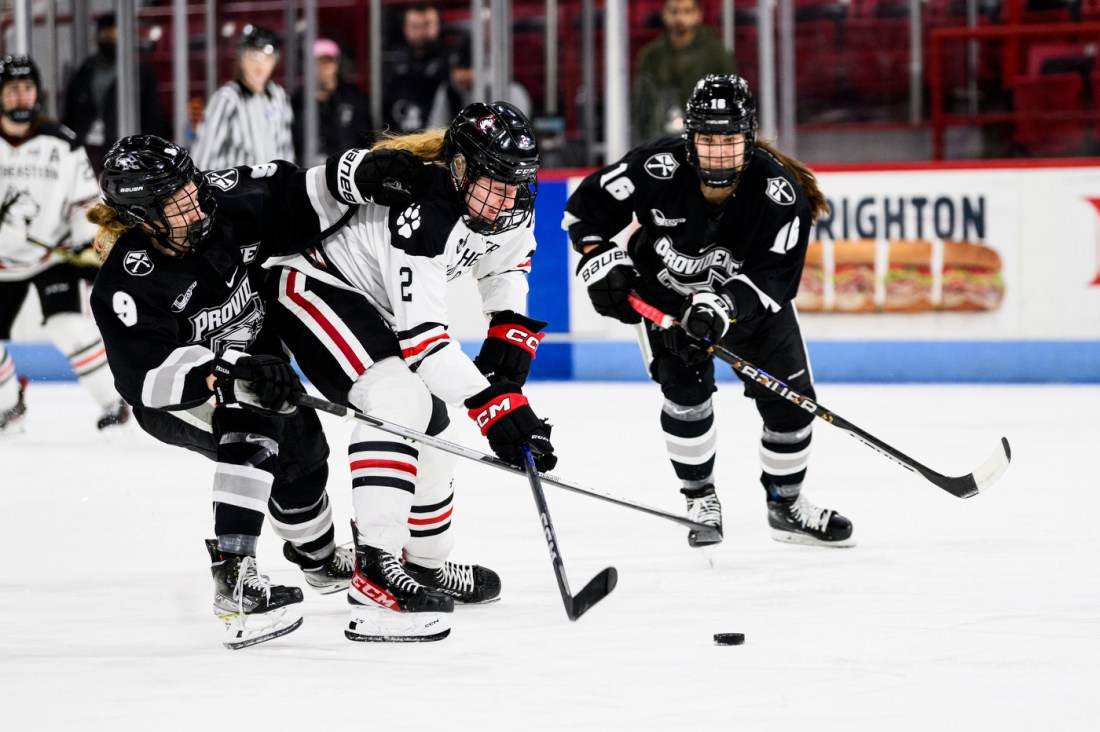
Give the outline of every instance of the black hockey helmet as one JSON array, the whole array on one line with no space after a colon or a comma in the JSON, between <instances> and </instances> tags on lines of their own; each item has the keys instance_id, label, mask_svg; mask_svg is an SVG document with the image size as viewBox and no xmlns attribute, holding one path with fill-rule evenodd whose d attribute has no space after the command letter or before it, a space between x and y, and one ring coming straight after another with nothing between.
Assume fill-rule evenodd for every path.
<instances>
[{"instance_id":1,"label":"black hockey helmet","mask_svg":"<svg viewBox=\"0 0 1100 732\"><path fill-rule=\"evenodd\" d=\"M259 50L269 54L277 51L280 44L278 35L272 30L259 26L249 24L244 27L238 43L238 51Z\"/></svg>"},{"instance_id":2,"label":"black hockey helmet","mask_svg":"<svg viewBox=\"0 0 1100 732\"><path fill-rule=\"evenodd\" d=\"M685 117L685 129L682 136L686 143L688 161L696 170L704 183L713 187L725 187L733 185L747 167L754 152L757 125L755 100L745 80L737 75L711 75L704 76L695 86L687 102ZM700 134L709 135L743 134L745 138L743 157L740 167L714 169L700 167L695 137Z\"/></svg>"},{"instance_id":3,"label":"black hockey helmet","mask_svg":"<svg viewBox=\"0 0 1100 732\"><path fill-rule=\"evenodd\" d=\"M458 113L444 136L444 153L455 189L468 201L467 193L479 178L483 177L519 187L512 209L499 212L495 217L487 218L468 211L465 222L471 230L484 234L498 233L516 228L525 222L531 214L537 192L537 173L540 163L539 151L532 124L520 110L510 103L498 101L489 103L476 102L467 106Z\"/></svg>"},{"instance_id":4,"label":"black hockey helmet","mask_svg":"<svg viewBox=\"0 0 1100 732\"><path fill-rule=\"evenodd\" d=\"M192 252L208 238L212 229L216 203L206 179L197 169L186 150L168 141L154 135L136 135L123 138L114 144L107 153L99 179L104 200L117 211L122 220L130 224L147 224L152 230L151 235L159 248L174 256ZM172 242L172 228L164 209L164 201L189 183L193 182L197 189L196 204L205 217L187 227L184 245Z\"/></svg>"},{"instance_id":5,"label":"black hockey helmet","mask_svg":"<svg viewBox=\"0 0 1100 732\"><path fill-rule=\"evenodd\" d=\"M29 108L3 109L2 114L10 118L13 122L20 123L28 122L36 117L40 109L39 91L41 87L40 75L37 66L28 55L9 55L0 59L0 90L8 83L18 81L32 81L36 90L36 97L34 105Z\"/></svg>"}]
</instances>

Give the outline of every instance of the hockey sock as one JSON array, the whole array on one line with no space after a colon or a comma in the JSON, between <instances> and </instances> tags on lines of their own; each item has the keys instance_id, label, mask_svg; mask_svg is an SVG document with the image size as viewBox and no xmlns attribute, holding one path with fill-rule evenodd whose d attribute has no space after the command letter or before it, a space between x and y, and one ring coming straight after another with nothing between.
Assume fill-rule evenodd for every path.
<instances>
[{"instance_id":1,"label":"hockey sock","mask_svg":"<svg viewBox=\"0 0 1100 732\"><path fill-rule=\"evenodd\" d=\"M1 341L0 344L0 413L10 409L18 403L19 383L16 377L14 362Z\"/></svg>"},{"instance_id":2,"label":"hockey sock","mask_svg":"<svg viewBox=\"0 0 1100 732\"><path fill-rule=\"evenodd\" d=\"M108 366L105 349L94 321L80 313L59 313L46 320L46 329L55 345L66 355L81 384L101 407L107 408L117 404L120 398L114 388L112 375Z\"/></svg>"},{"instance_id":3,"label":"hockey sock","mask_svg":"<svg viewBox=\"0 0 1100 732\"><path fill-rule=\"evenodd\" d=\"M717 432L714 423L712 403L710 399L697 406L682 406L665 398L661 415L661 425L665 435L666 449L676 475L687 489L700 488L713 482Z\"/></svg>"},{"instance_id":4,"label":"hockey sock","mask_svg":"<svg viewBox=\"0 0 1100 732\"><path fill-rule=\"evenodd\" d=\"M791 499L798 496L806 473L811 446L812 432L812 424L791 432L775 432L765 427L762 434L760 448L760 459L762 470L761 481L768 493L768 500Z\"/></svg>"},{"instance_id":5,"label":"hockey sock","mask_svg":"<svg viewBox=\"0 0 1100 732\"><path fill-rule=\"evenodd\" d=\"M416 490L419 460L419 450L407 441L396 440L366 425L358 425L353 430L348 452L352 482L352 500L360 542L399 556L409 537L408 519Z\"/></svg>"},{"instance_id":6,"label":"hockey sock","mask_svg":"<svg viewBox=\"0 0 1100 732\"><path fill-rule=\"evenodd\" d=\"M292 544L299 555L315 561L318 567L335 551L335 535L331 511L325 485L328 473L327 464L322 464L321 468L292 482L282 482L274 484L268 506L273 530L282 538Z\"/></svg>"},{"instance_id":7,"label":"hockey sock","mask_svg":"<svg viewBox=\"0 0 1100 732\"><path fill-rule=\"evenodd\" d=\"M278 444L274 439L262 435L242 432L227 432L221 435L217 451L217 460L213 489L215 533L218 537L220 550L233 553L254 555L256 538L260 532L270 496L274 470L278 459ZM239 551L230 546L248 547L250 536L252 552Z\"/></svg>"}]
</instances>

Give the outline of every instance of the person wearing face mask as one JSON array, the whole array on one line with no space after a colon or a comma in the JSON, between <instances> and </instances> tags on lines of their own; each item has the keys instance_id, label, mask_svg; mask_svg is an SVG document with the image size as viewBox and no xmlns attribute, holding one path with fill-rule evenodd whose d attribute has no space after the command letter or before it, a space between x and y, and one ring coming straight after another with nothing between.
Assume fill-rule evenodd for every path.
<instances>
[{"instance_id":1,"label":"person wearing face mask","mask_svg":"<svg viewBox=\"0 0 1100 732\"><path fill-rule=\"evenodd\" d=\"M117 44L118 36L115 13L108 13L97 17L95 40L97 51L80 65L67 84L61 123L73 130L84 146L96 175L100 172L105 153L118 137L117 102ZM138 73L140 103L139 124L141 132L166 137L171 135L170 123L162 108L157 92L157 81L147 66L139 64Z\"/></svg>"},{"instance_id":2,"label":"person wearing face mask","mask_svg":"<svg viewBox=\"0 0 1100 732\"><path fill-rule=\"evenodd\" d=\"M294 117L289 94L271 79L279 59L277 35L270 29L249 25L244 28L238 44L238 70L236 78L220 87L209 100L191 152L196 166L201 170L216 170L243 165L253 165L275 160L296 161L292 132Z\"/></svg>"}]
</instances>

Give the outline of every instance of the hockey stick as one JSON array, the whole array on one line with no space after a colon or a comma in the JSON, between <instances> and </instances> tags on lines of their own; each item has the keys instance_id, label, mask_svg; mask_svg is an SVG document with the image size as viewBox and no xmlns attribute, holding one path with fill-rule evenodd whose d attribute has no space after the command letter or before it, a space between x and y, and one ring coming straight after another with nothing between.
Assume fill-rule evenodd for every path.
<instances>
[{"instance_id":1,"label":"hockey stick","mask_svg":"<svg viewBox=\"0 0 1100 732\"><path fill-rule=\"evenodd\" d=\"M558 544L538 472L529 446L523 445L522 452L524 467L540 517L544 534L558 586L568 618L573 622L610 593L617 585L617 570L613 567L608 567L599 573L574 597L570 591L563 561L558 550Z\"/></svg>"},{"instance_id":2,"label":"hockey stick","mask_svg":"<svg viewBox=\"0 0 1100 732\"><path fill-rule=\"evenodd\" d=\"M1001 444L979 468L972 473L957 477L949 477L928 468L819 404L799 394L783 382L742 359L718 344L708 343L709 349L716 357L728 364L741 376L774 392L795 406L805 410L847 433L864 444L909 470L916 472L935 485L957 497L969 498L992 486L1006 471L1011 458L1010 446L1006 438L1001 437ZM673 317L648 304L636 295L630 294L630 303L639 314L664 329L680 325Z\"/></svg>"},{"instance_id":3,"label":"hockey stick","mask_svg":"<svg viewBox=\"0 0 1100 732\"><path fill-rule=\"evenodd\" d=\"M512 473L525 474L524 469L495 457L441 438L429 435L307 394L301 394L296 401L298 405L315 409L349 420L360 421L383 431L416 441L456 455ZM686 517L580 486L570 481L547 474L539 474L544 482L568 490L666 519L697 531L712 531L713 527L693 521Z\"/></svg>"}]
</instances>

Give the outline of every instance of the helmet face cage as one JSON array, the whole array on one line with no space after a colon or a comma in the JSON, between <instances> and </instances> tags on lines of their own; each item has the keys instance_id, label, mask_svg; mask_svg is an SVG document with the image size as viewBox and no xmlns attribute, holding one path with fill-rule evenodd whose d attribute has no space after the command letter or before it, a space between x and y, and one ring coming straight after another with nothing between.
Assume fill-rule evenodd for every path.
<instances>
[{"instance_id":1,"label":"helmet face cage","mask_svg":"<svg viewBox=\"0 0 1100 732\"><path fill-rule=\"evenodd\" d=\"M25 55L13 56L9 55L0 59L0 91L7 83L19 81L29 81L33 83L36 91L34 104L28 108L18 108L11 110L3 109L2 113L16 123L22 123L29 122L36 117L41 107L39 96L41 85L39 72L36 66L29 56Z\"/></svg>"},{"instance_id":2,"label":"helmet face cage","mask_svg":"<svg viewBox=\"0 0 1100 732\"><path fill-rule=\"evenodd\" d=\"M100 184L105 201L114 208L126 223L149 225L155 245L164 253L175 256L193 253L209 236L212 229L216 203L206 179L195 167L189 155L181 148L161 138L149 135L140 135L123 138L108 151L100 178ZM190 224L173 225L172 220L185 221L196 207L204 214L203 218ZM176 193L189 183L195 183L195 194L171 201Z\"/></svg>"},{"instance_id":3,"label":"helmet face cage","mask_svg":"<svg viewBox=\"0 0 1100 732\"><path fill-rule=\"evenodd\" d=\"M705 184L712 187L726 187L734 185L748 166L754 151L757 125L755 101L744 79L733 75L708 75L698 82L688 101L685 117L685 130L682 136L686 144L688 160ZM728 136L737 134L744 135L744 142L717 146L718 160L730 160L729 167L705 168L701 166L697 142L698 135ZM742 160L738 166L733 162L739 145L742 149Z\"/></svg>"},{"instance_id":4,"label":"helmet face cage","mask_svg":"<svg viewBox=\"0 0 1100 732\"><path fill-rule=\"evenodd\" d=\"M514 229L524 224L531 216L537 194L537 172L540 162L538 148L531 124L517 108L507 102L471 103L459 113L445 135L444 148L455 190L460 193L466 205L464 221L473 232L484 234L494 234Z\"/></svg>"}]
</instances>

